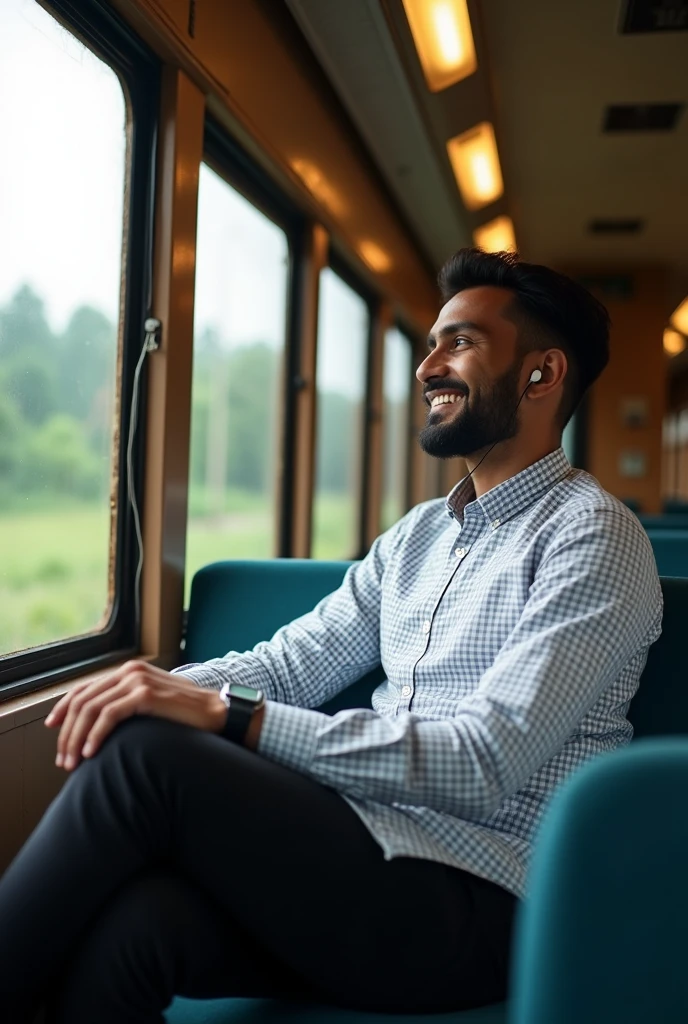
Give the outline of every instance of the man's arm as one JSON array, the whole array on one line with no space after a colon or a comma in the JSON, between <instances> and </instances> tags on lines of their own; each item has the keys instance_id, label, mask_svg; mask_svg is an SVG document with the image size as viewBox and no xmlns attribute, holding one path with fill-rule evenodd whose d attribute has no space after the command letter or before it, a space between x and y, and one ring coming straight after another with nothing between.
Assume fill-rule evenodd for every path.
<instances>
[{"instance_id":1,"label":"man's arm","mask_svg":"<svg viewBox=\"0 0 688 1024\"><path fill-rule=\"evenodd\" d=\"M174 670L202 687L219 689L225 682L232 681L259 688L273 701L305 707L317 707L380 664L380 612L382 579L385 567L415 510L411 510L401 521L376 539L366 557L349 568L340 587L318 603L315 609L279 629L271 640L258 643L250 652L229 652L225 657L198 664L184 665Z\"/></svg>"},{"instance_id":2,"label":"man's arm","mask_svg":"<svg viewBox=\"0 0 688 1024\"><path fill-rule=\"evenodd\" d=\"M648 647L659 636L662 606L661 591L650 544L633 524L617 513L599 511L584 515L562 529L542 559L519 623L473 694L462 701L459 714L450 719L426 721L410 712L387 718L367 709L345 710L331 717L316 711L267 702L261 724L254 731L258 754L300 771L349 796L380 802L424 806L462 817L481 820L487 818L559 749L605 690L634 656L643 661Z\"/></svg>"}]
</instances>

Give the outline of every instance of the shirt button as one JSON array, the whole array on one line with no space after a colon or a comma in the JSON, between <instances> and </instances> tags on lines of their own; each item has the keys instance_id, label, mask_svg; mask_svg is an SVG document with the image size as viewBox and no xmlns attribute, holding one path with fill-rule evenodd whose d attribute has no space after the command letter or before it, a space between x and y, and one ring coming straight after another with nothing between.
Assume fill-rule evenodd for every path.
<instances>
[{"instance_id":1,"label":"shirt button","mask_svg":"<svg viewBox=\"0 0 688 1024\"><path fill-rule=\"evenodd\" d=\"M493 530L497 528L501 525L501 520L498 518L491 523L491 527Z\"/></svg>"},{"instance_id":2,"label":"shirt button","mask_svg":"<svg viewBox=\"0 0 688 1024\"><path fill-rule=\"evenodd\" d=\"M410 686L406 685L402 688L401 692L402 696L406 697L410 695L412 691Z\"/></svg>"},{"instance_id":3,"label":"shirt button","mask_svg":"<svg viewBox=\"0 0 688 1024\"><path fill-rule=\"evenodd\" d=\"M422 625L422 631L425 635L429 633L431 628L431 624L429 620L425 620Z\"/></svg>"},{"instance_id":4,"label":"shirt button","mask_svg":"<svg viewBox=\"0 0 688 1024\"><path fill-rule=\"evenodd\" d=\"M455 554L457 558L461 558L465 556L467 553L468 549L464 548L458 548L455 550Z\"/></svg>"}]
</instances>

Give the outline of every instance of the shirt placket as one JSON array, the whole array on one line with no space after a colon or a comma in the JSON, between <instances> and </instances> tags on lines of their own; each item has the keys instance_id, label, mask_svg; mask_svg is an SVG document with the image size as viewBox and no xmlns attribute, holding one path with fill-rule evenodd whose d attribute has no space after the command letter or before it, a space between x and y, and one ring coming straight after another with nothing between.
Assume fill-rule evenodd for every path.
<instances>
[{"instance_id":1,"label":"shirt placket","mask_svg":"<svg viewBox=\"0 0 688 1024\"><path fill-rule=\"evenodd\" d=\"M416 668L429 649L433 628L433 621L444 596L470 551L479 531L479 524L473 521L469 527L465 524L457 538L453 541L448 562L448 573L428 608L421 613L419 625L420 639L419 653L412 667L411 684L405 684L401 689L397 711L409 711L411 704L416 692Z\"/></svg>"}]
</instances>

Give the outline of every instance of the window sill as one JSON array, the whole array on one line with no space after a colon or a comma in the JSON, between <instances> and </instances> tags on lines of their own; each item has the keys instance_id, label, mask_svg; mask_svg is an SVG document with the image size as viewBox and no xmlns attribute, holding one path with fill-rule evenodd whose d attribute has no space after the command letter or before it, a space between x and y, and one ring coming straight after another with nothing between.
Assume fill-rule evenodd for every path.
<instances>
[{"instance_id":1,"label":"window sill","mask_svg":"<svg viewBox=\"0 0 688 1024\"><path fill-rule=\"evenodd\" d=\"M78 683L90 682L102 676L105 671L114 671L126 662L124 661L90 672L68 680L64 680L36 691L0 701L0 734L25 725L31 722L45 718L54 705L63 695L67 693ZM137 660L153 662L157 659L140 655Z\"/></svg>"}]
</instances>

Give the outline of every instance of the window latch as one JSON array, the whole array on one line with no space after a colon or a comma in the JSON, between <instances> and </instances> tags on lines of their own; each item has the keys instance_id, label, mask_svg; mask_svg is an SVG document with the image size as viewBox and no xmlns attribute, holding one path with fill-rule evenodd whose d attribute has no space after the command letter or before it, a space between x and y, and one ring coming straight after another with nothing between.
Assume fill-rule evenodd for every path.
<instances>
[{"instance_id":1,"label":"window latch","mask_svg":"<svg viewBox=\"0 0 688 1024\"><path fill-rule=\"evenodd\" d=\"M161 340L162 324L159 319L150 317L146 319L144 323L145 337L145 350L149 353L160 349Z\"/></svg>"}]
</instances>

